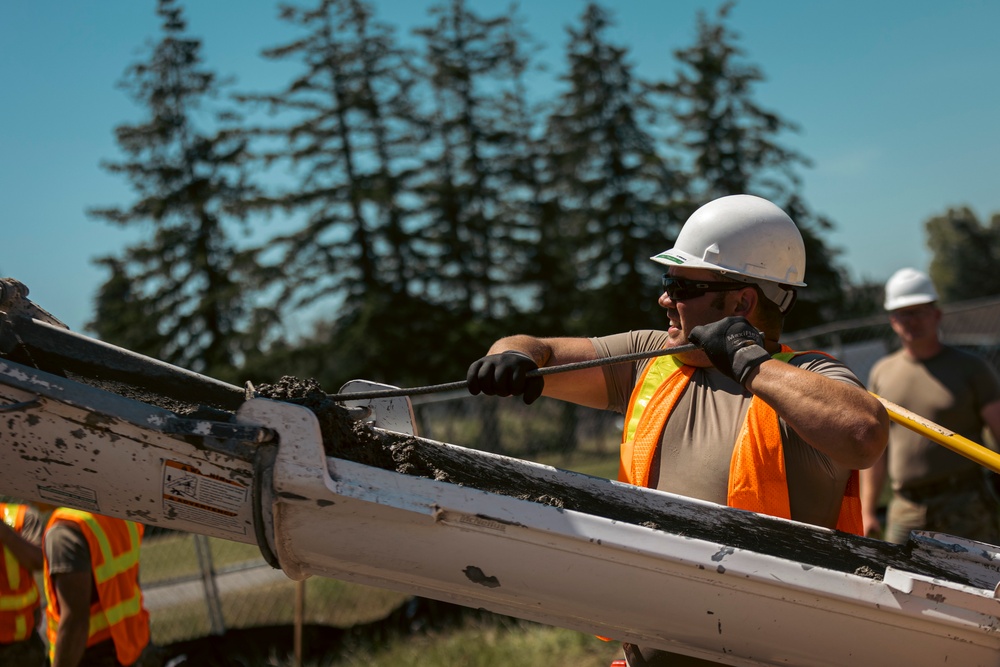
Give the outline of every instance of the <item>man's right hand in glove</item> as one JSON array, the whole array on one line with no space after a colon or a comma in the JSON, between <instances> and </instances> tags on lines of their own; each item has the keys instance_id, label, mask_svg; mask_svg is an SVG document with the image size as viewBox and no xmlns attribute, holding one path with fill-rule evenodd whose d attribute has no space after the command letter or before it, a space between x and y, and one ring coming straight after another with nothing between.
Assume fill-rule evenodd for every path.
<instances>
[{"instance_id":1,"label":"man's right hand in glove","mask_svg":"<svg viewBox=\"0 0 1000 667\"><path fill-rule=\"evenodd\" d=\"M744 317L731 316L710 324L697 326L692 329L688 337L689 341L704 351L713 365L726 375L744 386L752 370L772 357L764 347L763 334L750 324Z\"/></svg>"},{"instance_id":2,"label":"man's right hand in glove","mask_svg":"<svg viewBox=\"0 0 1000 667\"><path fill-rule=\"evenodd\" d=\"M468 389L471 394L476 395L480 393L504 397L521 395L525 404L531 404L541 396L545 382L541 376L527 377L527 373L538 368L537 364L526 354L515 351L506 351L501 353L489 355L478 360L470 365L467 374Z\"/></svg>"}]
</instances>

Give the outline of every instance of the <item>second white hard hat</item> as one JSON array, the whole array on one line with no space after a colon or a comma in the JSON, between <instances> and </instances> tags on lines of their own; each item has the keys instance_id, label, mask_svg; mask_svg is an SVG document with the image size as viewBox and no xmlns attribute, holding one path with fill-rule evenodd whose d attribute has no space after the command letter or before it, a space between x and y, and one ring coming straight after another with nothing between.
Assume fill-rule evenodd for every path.
<instances>
[{"instance_id":1,"label":"second white hard hat","mask_svg":"<svg viewBox=\"0 0 1000 667\"><path fill-rule=\"evenodd\" d=\"M938 301L939 296L929 276L921 271L911 268L903 268L894 273L885 284L884 310L890 311L902 308L930 303Z\"/></svg>"}]
</instances>

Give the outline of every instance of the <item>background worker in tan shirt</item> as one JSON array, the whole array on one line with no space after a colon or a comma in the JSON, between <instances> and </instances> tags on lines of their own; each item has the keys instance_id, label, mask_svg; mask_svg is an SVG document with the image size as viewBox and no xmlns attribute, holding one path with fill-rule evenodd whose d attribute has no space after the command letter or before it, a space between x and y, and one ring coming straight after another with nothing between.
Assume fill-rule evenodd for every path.
<instances>
[{"instance_id":1,"label":"background worker in tan shirt","mask_svg":"<svg viewBox=\"0 0 1000 667\"><path fill-rule=\"evenodd\" d=\"M975 442L983 442L984 428L989 428L995 439L1000 433L1000 382L992 367L982 358L941 343L939 331L942 315L937 305L938 295L929 276L915 269L905 268L896 272L886 283L884 308L889 312L890 323L902 348L879 361L872 369L868 386L874 393ZM867 535L905 544L912 530L938 531L995 544L1000 540L997 503L988 488L985 468L903 426L892 424L887 452L873 467L861 473L863 516ZM884 533L878 514L879 500L888 476L892 490Z\"/></svg>"}]
</instances>

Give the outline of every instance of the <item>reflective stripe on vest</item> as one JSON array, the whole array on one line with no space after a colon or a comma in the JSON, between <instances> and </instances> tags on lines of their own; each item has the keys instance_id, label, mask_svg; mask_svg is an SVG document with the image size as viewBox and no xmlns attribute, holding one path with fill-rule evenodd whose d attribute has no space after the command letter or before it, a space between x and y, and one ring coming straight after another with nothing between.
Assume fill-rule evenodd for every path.
<instances>
[{"instance_id":1,"label":"reflective stripe on vest","mask_svg":"<svg viewBox=\"0 0 1000 667\"><path fill-rule=\"evenodd\" d=\"M60 507L55 511L49 521L48 528L60 521L73 523L81 530L87 541L91 557L91 570L98 597L90 609L87 647L109 639L113 639L118 661L127 666L135 661L149 642L149 616L142 603L142 596L138 581L139 553L143 527L133 522ZM45 586L48 605L46 609L50 660L54 660L60 613L46 558L45 565Z\"/></svg>"},{"instance_id":2,"label":"reflective stripe on vest","mask_svg":"<svg viewBox=\"0 0 1000 667\"><path fill-rule=\"evenodd\" d=\"M23 565L5 545L2 549L3 563L3 571L0 575L0 643L7 644L25 640L35 628L35 611L39 606L40 594L34 578L30 570ZM23 505L0 503L0 519L20 535L28 508Z\"/></svg>"},{"instance_id":3,"label":"reflective stripe on vest","mask_svg":"<svg viewBox=\"0 0 1000 667\"><path fill-rule=\"evenodd\" d=\"M776 411L754 395L740 430L731 460L727 491L727 506L790 519L791 515L779 419ZM671 355L656 358L650 362L637 383L627 408L620 455L619 479L639 486L648 486L652 460L668 418L696 369L682 364ZM862 535L859 474L853 469L847 482L836 529ZM771 358L787 363L792 357L808 352L796 352L783 344L780 351Z\"/></svg>"}]
</instances>

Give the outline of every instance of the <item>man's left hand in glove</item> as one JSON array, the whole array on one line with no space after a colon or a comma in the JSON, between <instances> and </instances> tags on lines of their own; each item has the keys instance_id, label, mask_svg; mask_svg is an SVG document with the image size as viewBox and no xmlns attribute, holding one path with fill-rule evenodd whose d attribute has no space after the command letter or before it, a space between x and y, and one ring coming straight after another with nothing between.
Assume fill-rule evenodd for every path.
<instances>
[{"instance_id":1,"label":"man's left hand in glove","mask_svg":"<svg viewBox=\"0 0 1000 667\"><path fill-rule=\"evenodd\" d=\"M743 385L752 370L772 357L765 349L763 335L743 317L732 316L710 324L694 327L688 337L689 341L704 351L715 368Z\"/></svg>"}]
</instances>

